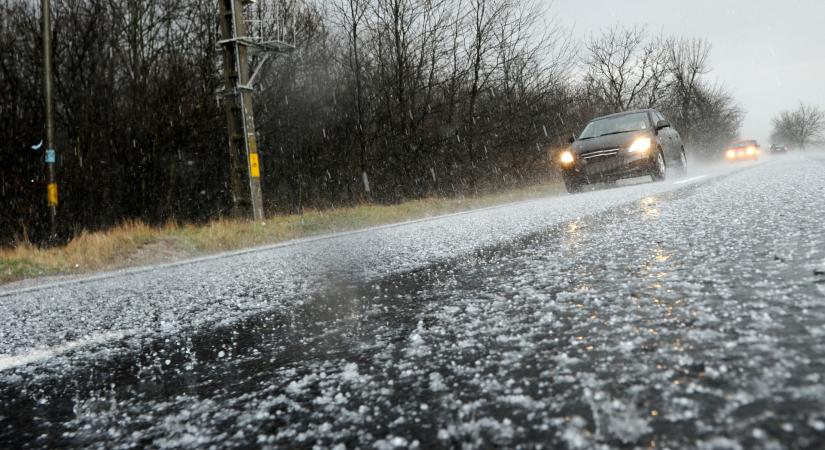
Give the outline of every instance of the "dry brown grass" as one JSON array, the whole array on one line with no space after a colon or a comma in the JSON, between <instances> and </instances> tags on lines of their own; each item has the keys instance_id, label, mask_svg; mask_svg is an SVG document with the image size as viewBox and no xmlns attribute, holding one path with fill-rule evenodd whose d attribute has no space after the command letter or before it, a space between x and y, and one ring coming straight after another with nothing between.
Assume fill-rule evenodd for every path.
<instances>
[{"instance_id":1,"label":"dry brown grass","mask_svg":"<svg viewBox=\"0 0 825 450\"><path fill-rule=\"evenodd\" d=\"M12 248L0 250L0 281L9 281L13 279L26 278L32 275L85 272L98 269L120 267L127 258L142 247L163 235L172 233L178 228L173 223L163 227L152 227L140 222L127 222L103 232L84 232L76 236L65 246L53 248L40 248L27 242L22 242ZM14 267L22 268L31 273L15 274Z\"/></svg>"},{"instance_id":2,"label":"dry brown grass","mask_svg":"<svg viewBox=\"0 0 825 450\"><path fill-rule=\"evenodd\" d=\"M500 194L463 198L433 198L411 201L396 205L375 205L369 204L339 209L306 211L301 215L282 215L269 217L264 223L224 219L217 220L205 225L182 225L170 223L162 227L153 227L140 222L127 222L105 231L81 233L63 247L43 249L24 242L12 248L0 249L0 283L48 275L84 273L172 261L213 253L282 242L299 238L400 222L555 194L562 190L557 184L520 189Z\"/></svg>"}]
</instances>

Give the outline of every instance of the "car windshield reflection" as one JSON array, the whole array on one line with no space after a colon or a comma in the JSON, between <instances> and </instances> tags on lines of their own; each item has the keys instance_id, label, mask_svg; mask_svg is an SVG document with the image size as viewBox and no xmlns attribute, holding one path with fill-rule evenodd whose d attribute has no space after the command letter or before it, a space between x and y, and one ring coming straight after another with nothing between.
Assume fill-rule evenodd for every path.
<instances>
[{"instance_id":1,"label":"car windshield reflection","mask_svg":"<svg viewBox=\"0 0 825 450\"><path fill-rule=\"evenodd\" d=\"M588 124L582 133L579 139L584 140L604 136L646 130L650 128L649 119L646 112L640 112L595 120Z\"/></svg>"}]
</instances>

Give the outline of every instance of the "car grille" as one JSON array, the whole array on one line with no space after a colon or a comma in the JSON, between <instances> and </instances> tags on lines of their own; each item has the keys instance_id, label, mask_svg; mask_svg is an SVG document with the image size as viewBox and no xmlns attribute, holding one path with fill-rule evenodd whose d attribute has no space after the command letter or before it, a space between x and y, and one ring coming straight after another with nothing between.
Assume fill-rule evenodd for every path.
<instances>
[{"instance_id":1,"label":"car grille","mask_svg":"<svg viewBox=\"0 0 825 450\"><path fill-rule=\"evenodd\" d=\"M618 169L622 164L621 159L617 157L619 153L618 147L613 149L599 150L586 153L581 155L584 161L584 171L588 176L592 176Z\"/></svg>"},{"instance_id":2,"label":"car grille","mask_svg":"<svg viewBox=\"0 0 825 450\"><path fill-rule=\"evenodd\" d=\"M583 159L590 161L607 159L616 155L619 153L619 149L617 147L616 149L600 150L587 153L582 155Z\"/></svg>"}]
</instances>

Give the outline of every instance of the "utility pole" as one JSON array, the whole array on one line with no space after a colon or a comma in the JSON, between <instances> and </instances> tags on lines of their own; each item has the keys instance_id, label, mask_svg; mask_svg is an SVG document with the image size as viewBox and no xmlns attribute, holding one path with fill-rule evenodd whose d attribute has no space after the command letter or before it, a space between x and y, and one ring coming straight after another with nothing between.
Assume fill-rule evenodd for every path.
<instances>
[{"instance_id":1,"label":"utility pole","mask_svg":"<svg viewBox=\"0 0 825 450\"><path fill-rule=\"evenodd\" d=\"M229 139L230 175L229 185L233 198L233 215L237 217L246 216L251 208L253 220L260 221L264 218L261 184L260 160L258 150L252 100L254 79L268 57L264 58L254 72L250 70L249 58L252 54L282 52L288 52L295 47L280 41L267 41L251 38L248 34L243 8L255 0L219 0L220 7L221 39L218 44L223 47L224 87L222 94L224 98L224 107L227 119Z\"/></svg>"},{"instance_id":2,"label":"utility pole","mask_svg":"<svg viewBox=\"0 0 825 450\"><path fill-rule=\"evenodd\" d=\"M41 8L42 20L43 62L43 82L45 109L46 148L45 161L48 173L47 200L50 217L50 240L55 241L57 234L57 227L58 185L56 179L56 162L54 112L54 106L53 93L54 89L53 78L53 72L51 30L51 19L50 0L42 0Z\"/></svg>"}]
</instances>

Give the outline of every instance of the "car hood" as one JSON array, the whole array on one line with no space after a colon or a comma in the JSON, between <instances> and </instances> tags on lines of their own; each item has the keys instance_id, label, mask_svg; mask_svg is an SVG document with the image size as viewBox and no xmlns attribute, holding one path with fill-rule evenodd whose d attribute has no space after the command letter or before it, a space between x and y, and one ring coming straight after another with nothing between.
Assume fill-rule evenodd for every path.
<instances>
[{"instance_id":1,"label":"car hood","mask_svg":"<svg viewBox=\"0 0 825 450\"><path fill-rule=\"evenodd\" d=\"M650 137L650 134L642 131L630 132L612 135L603 136L591 139L583 140L578 140L572 145L572 149L578 154L587 153L593 151L629 147L637 138L645 136Z\"/></svg>"}]
</instances>

